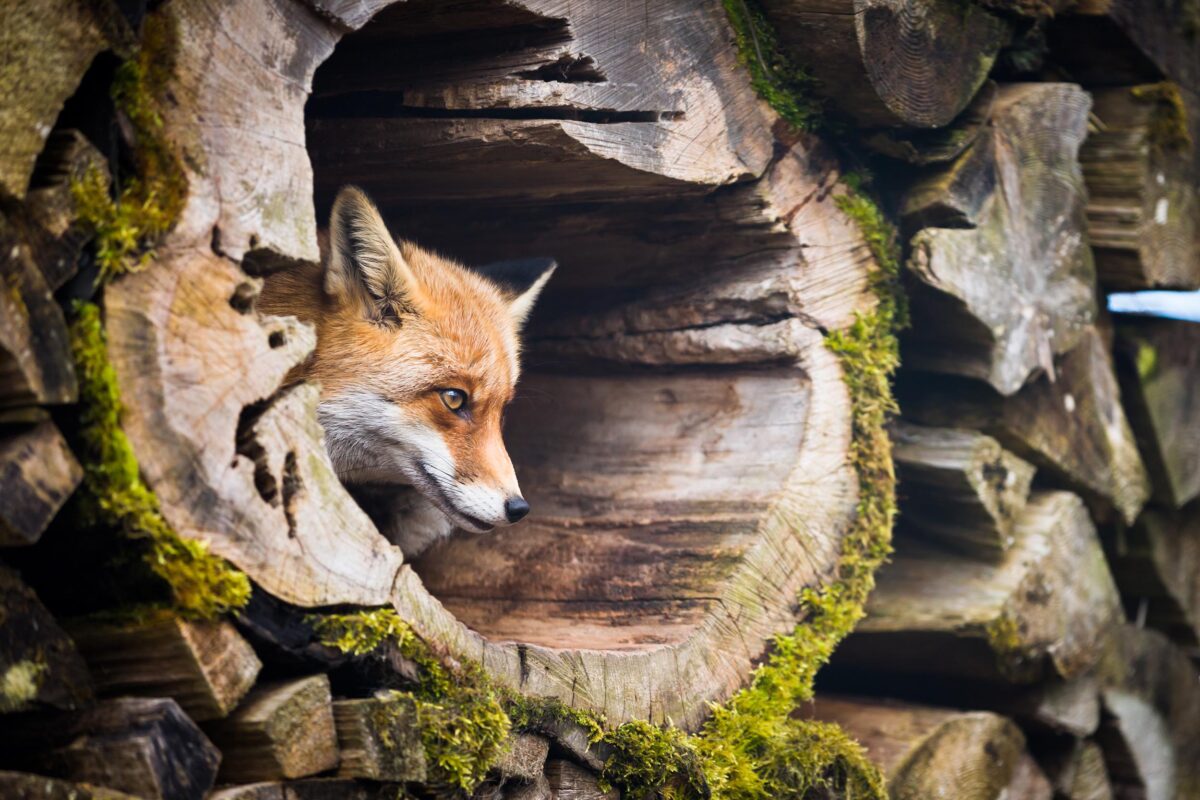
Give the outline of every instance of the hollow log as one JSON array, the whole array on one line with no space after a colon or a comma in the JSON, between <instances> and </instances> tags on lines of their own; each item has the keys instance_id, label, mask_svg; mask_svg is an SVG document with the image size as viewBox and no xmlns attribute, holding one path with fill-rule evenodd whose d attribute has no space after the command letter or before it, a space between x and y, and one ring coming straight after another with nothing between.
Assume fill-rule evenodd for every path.
<instances>
[{"instance_id":1,"label":"hollow log","mask_svg":"<svg viewBox=\"0 0 1200 800\"><path fill-rule=\"evenodd\" d=\"M922 321L906 340L906 362L915 368L973 377L988 382L1004 395L1012 395L1039 371L1053 373L1053 356L1075 347L1096 314L1094 294L1095 270L1085 234L1085 191L1077 156L1085 134L1090 99L1079 87L1068 84L1013 84L1000 87L987 128L955 162L920 179L907 193L901 213L914 231L908 263L913 317Z\"/></svg>"},{"instance_id":2,"label":"hollow log","mask_svg":"<svg viewBox=\"0 0 1200 800\"><path fill-rule=\"evenodd\" d=\"M411 700L395 695L375 698L340 700L333 703L333 714L340 754L339 775L387 782L423 781L426 776L426 760L417 725L417 709Z\"/></svg>"},{"instance_id":3,"label":"hollow log","mask_svg":"<svg viewBox=\"0 0 1200 800\"><path fill-rule=\"evenodd\" d=\"M339 759L328 676L316 675L284 682L259 683L232 715L204 727L206 734L223 755L219 776L221 783L247 783L306 777L335 768Z\"/></svg>"},{"instance_id":4,"label":"hollow log","mask_svg":"<svg viewBox=\"0 0 1200 800\"><path fill-rule=\"evenodd\" d=\"M1090 132L1081 150L1080 159L1088 191L1087 210L1088 229L1100 282L1108 290L1181 289L1200 288L1200 207L1196 199L1197 174L1184 111L1172 101L1179 91L1169 84L1142 85L1092 90L1095 131Z\"/></svg>"},{"instance_id":5,"label":"hollow log","mask_svg":"<svg viewBox=\"0 0 1200 800\"><path fill-rule=\"evenodd\" d=\"M614 723L637 717L696 727L711 701L740 687L774 635L792 629L797 591L826 582L856 507L857 482L849 466L850 412L839 363L822 344L822 331L843 329L870 305L871 252L851 219L838 209L837 167L819 141L786 131L749 86L721 3L661 0L637 27L624 24L625 10L608 3L527 2L431 13L423 4L379 4L313 3L317 14L290 0L253 4L206 0L157 8L176 33L162 130L180 149L190 188L182 217L147 268L105 288L106 328L126 410L123 422L167 520L185 537L201 539L272 595L299 606L394 605L421 636L450 653L478 659L493 677L515 689L604 713ZM278 387L312 347L312 333L292 320L260 318L253 309L257 283L243 274L316 258L315 211L305 200L316 185L317 202L348 177L360 177L398 233L474 263L544 253L560 262L548 306L599 319L640 289L661 297L716 286L732 301L701 309L722 323L699 352L683 353L684 326L663 346L658 371L647 371L645 355L614 361L591 355L570 376L527 374L521 392L551 401L515 403L507 440L535 513L523 526L480 539L454 539L413 567L383 539L338 482L320 443L315 386ZM368 75L360 62L382 48L415 54ZM457 64L440 43L451 35L478 47L469 65ZM655 427L683 438L660 454L642 436ZM750 353L729 335L739 328L764 345ZM768 299L748 291L765 279L778 288ZM666 480L655 486L643 479L651 462ZM692 312L680 301L662 301L679 318ZM316 88L309 110L306 153L304 107L310 85ZM694 459L697 447L717 448L706 462ZM344 35L324 74L313 74ZM666 53L655 42L685 42ZM575 444L552 449L550 436ZM652 401L629 404L630 391ZM670 247L652 244L669 231ZM677 366L707 364L684 375Z\"/></svg>"},{"instance_id":6,"label":"hollow log","mask_svg":"<svg viewBox=\"0 0 1200 800\"><path fill-rule=\"evenodd\" d=\"M998 52L1009 36L1009 25L979 4L963 7L946 0L767 0L761 4L767 17L774 25L781 43L794 60L808 69L816 80L817 91L863 127L937 128L947 125L965 108L983 84Z\"/></svg>"},{"instance_id":7,"label":"hollow log","mask_svg":"<svg viewBox=\"0 0 1200 800\"><path fill-rule=\"evenodd\" d=\"M0 547L30 545L36 542L82 479L82 469L53 422L44 421L27 430L19 432L0 441L0 495L6 499L0 510Z\"/></svg>"},{"instance_id":8,"label":"hollow log","mask_svg":"<svg viewBox=\"0 0 1200 800\"><path fill-rule=\"evenodd\" d=\"M966 430L924 427L902 422L891 427L905 529L934 539L950 547L986 557L997 556L1011 546L1014 526L1027 501L1035 469L1031 464L1004 450L997 441L985 435Z\"/></svg>"},{"instance_id":9,"label":"hollow log","mask_svg":"<svg viewBox=\"0 0 1200 800\"><path fill-rule=\"evenodd\" d=\"M6 771L0 771L0 795L11 800L137 800L133 796L107 788L65 781L34 774Z\"/></svg>"},{"instance_id":10,"label":"hollow log","mask_svg":"<svg viewBox=\"0 0 1200 800\"><path fill-rule=\"evenodd\" d=\"M92 697L92 684L86 668L73 643L36 596L15 571L0 564L0 714L48 708L73 709L90 701Z\"/></svg>"},{"instance_id":11,"label":"hollow log","mask_svg":"<svg viewBox=\"0 0 1200 800\"><path fill-rule=\"evenodd\" d=\"M225 717L251 688L262 666L254 652L229 622L193 622L165 613L148 619L109 625L80 621L71 626L71 634L95 679L98 692L109 696L124 695L174 698L193 719L201 721Z\"/></svg>"},{"instance_id":12,"label":"hollow log","mask_svg":"<svg viewBox=\"0 0 1200 800\"><path fill-rule=\"evenodd\" d=\"M1121 395L1108 349L1098 331L1088 328L1077 347L1054 361L1055 380L1045 374L1015 395L1006 398L978 383L960 379L933 380L926 376L904 376L898 384L897 393L909 419L925 424L963 427L983 431L1020 456L1035 464L1043 473L1081 492L1101 519L1116 515L1131 524L1148 498L1151 487L1133 433L1121 404Z\"/></svg>"},{"instance_id":13,"label":"hollow log","mask_svg":"<svg viewBox=\"0 0 1200 800\"><path fill-rule=\"evenodd\" d=\"M18 725L0 726L0 761L6 766L32 770L61 779L108 787L148 800L202 800L213 786L221 755L172 699L123 698L105 701L85 711L21 719Z\"/></svg>"},{"instance_id":14,"label":"hollow log","mask_svg":"<svg viewBox=\"0 0 1200 800\"><path fill-rule=\"evenodd\" d=\"M1200 495L1200 324L1165 320L1121 318L1115 347L1117 372L1130 421L1154 488L1155 500L1179 509Z\"/></svg>"},{"instance_id":15,"label":"hollow log","mask_svg":"<svg viewBox=\"0 0 1200 800\"><path fill-rule=\"evenodd\" d=\"M867 749L868 754L884 773L889 795L894 800L912 800L935 797L952 797L968 800L1006 797L1051 798L1051 786L1025 752L1025 737L1010 719L988 712L964 712L850 697L820 696L813 702L810 713L818 719L837 723Z\"/></svg>"},{"instance_id":16,"label":"hollow log","mask_svg":"<svg viewBox=\"0 0 1200 800\"><path fill-rule=\"evenodd\" d=\"M1013 531L1014 543L999 562L987 563L949 554L928 545L909 542L879 574L877 587L868 602L866 618L835 654L833 668L866 669L886 665L888 674L1031 682L1044 675L1070 678L1081 675L1099 660L1121 613L1117 594L1092 523L1080 498L1065 492L1034 493Z\"/></svg>"}]
</instances>

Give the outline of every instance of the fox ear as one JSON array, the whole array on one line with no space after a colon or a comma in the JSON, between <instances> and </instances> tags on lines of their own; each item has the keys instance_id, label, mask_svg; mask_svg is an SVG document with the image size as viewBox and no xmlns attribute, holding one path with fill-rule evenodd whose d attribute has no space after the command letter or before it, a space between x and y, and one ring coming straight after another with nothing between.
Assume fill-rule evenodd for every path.
<instances>
[{"instance_id":1,"label":"fox ear","mask_svg":"<svg viewBox=\"0 0 1200 800\"><path fill-rule=\"evenodd\" d=\"M414 302L417 285L413 275L378 211L364 192L353 186L346 186L339 192L332 209L330 225L330 252L325 277L325 290L329 295L359 306L370 319L381 322L396 321L402 314L415 312Z\"/></svg>"},{"instance_id":2,"label":"fox ear","mask_svg":"<svg viewBox=\"0 0 1200 800\"><path fill-rule=\"evenodd\" d=\"M509 298L510 304L510 313L517 326L521 327L527 319L539 294L557 267L556 261L551 258L531 258L495 262L476 270L499 285Z\"/></svg>"}]
</instances>

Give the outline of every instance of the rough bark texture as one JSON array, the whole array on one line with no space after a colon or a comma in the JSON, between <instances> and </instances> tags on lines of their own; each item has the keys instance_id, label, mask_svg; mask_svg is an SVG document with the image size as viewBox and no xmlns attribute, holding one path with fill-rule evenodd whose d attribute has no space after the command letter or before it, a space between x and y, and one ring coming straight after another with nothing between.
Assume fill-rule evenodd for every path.
<instances>
[{"instance_id":1,"label":"rough bark texture","mask_svg":"<svg viewBox=\"0 0 1200 800\"><path fill-rule=\"evenodd\" d=\"M1027 501L1035 469L1031 464L1004 450L998 442L990 437L968 430L924 427L902 422L892 425L891 432L895 444L894 455L905 511L903 521L905 529L932 538L952 548L983 556L997 556L1011 546L1014 527Z\"/></svg>"},{"instance_id":2,"label":"rough bark texture","mask_svg":"<svg viewBox=\"0 0 1200 800\"><path fill-rule=\"evenodd\" d=\"M908 363L918 368L969 376L990 382L1001 394L1012 395L1038 372L1054 372L1053 355L1072 349L1095 316L1094 267L1085 236L1085 191L1077 157L1086 127L1090 99L1079 87L1068 84L1015 84L1001 86L987 129L953 164L922 179L908 192L902 208L908 226L916 230L908 262L914 317L926 323L914 327L907 349Z\"/></svg>"},{"instance_id":3,"label":"rough bark texture","mask_svg":"<svg viewBox=\"0 0 1200 800\"><path fill-rule=\"evenodd\" d=\"M952 0L767 0L762 4L768 18L775 24L780 39L794 59L808 69L818 82L817 90L837 105L839 110L865 126L932 128L947 125L966 107L985 80L997 53L1008 37L1009 25L983 8L983 4L958 5Z\"/></svg>"},{"instance_id":4,"label":"rough bark texture","mask_svg":"<svg viewBox=\"0 0 1200 800\"><path fill-rule=\"evenodd\" d=\"M1097 89L1092 92L1096 130L1090 132L1079 155L1088 191L1087 214L1089 232L1101 284L1108 290L1177 289L1200 288L1200 208L1196 200L1197 177L1190 139L1177 130L1184 110L1173 104L1166 84Z\"/></svg>"}]
</instances>

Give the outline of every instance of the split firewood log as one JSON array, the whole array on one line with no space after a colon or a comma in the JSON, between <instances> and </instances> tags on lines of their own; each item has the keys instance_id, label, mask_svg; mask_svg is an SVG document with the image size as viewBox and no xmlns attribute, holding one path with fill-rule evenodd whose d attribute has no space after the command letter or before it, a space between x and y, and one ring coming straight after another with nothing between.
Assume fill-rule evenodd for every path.
<instances>
[{"instance_id":1,"label":"split firewood log","mask_svg":"<svg viewBox=\"0 0 1200 800\"><path fill-rule=\"evenodd\" d=\"M1119 600L1093 525L1080 498L1065 492L1035 493L1016 523L1013 545L997 563L976 561L911 541L880 571L877 588L869 600L866 617L835 655L834 668L866 669L886 664L887 674L1030 682L1044 675L1071 678L1085 674L1103 655L1106 642L1121 618Z\"/></svg>"},{"instance_id":2,"label":"split firewood log","mask_svg":"<svg viewBox=\"0 0 1200 800\"><path fill-rule=\"evenodd\" d=\"M1085 191L1077 156L1085 134L1090 99L1079 87L1068 84L1014 84L1001 86L986 130L949 166L926 175L907 192L902 211L908 226L914 230L908 267L912 280L912 314L925 324L915 325L906 343L906 362L916 368L967 376L986 381L1004 395L1012 395L1038 372L1053 372L1053 357L1077 345L1096 313L1094 293L1095 270L1086 239Z\"/></svg>"},{"instance_id":3,"label":"split firewood log","mask_svg":"<svg viewBox=\"0 0 1200 800\"><path fill-rule=\"evenodd\" d=\"M0 441L0 494L6 501L0 508L0 547L30 545L36 542L82 479L82 469L53 422L46 420Z\"/></svg>"},{"instance_id":4,"label":"split firewood log","mask_svg":"<svg viewBox=\"0 0 1200 800\"><path fill-rule=\"evenodd\" d=\"M813 702L810 713L818 719L837 723L867 749L868 755L883 771L892 800L916 800L920 798L951 797L967 800L1012 797L1050 800L1052 787L1025 750L1025 737L1013 721L991 712L964 712L878 700L821 695Z\"/></svg>"},{"instance_id":5,"label":"split firewood log","mask_svg":"<svg viewBox=\"0 0 1200 800\"><path fill-rule=\"evenodd\" d=\"M426 759L417 724L417 709L411 700L400 696L382 696L374 698L338 700L333 703L333 715L340 752L339 775L387 782L423 781L426 776Z\"/></svg>"},{"instance_id":6,"label":"split firewood log","mask_svg":"<svg viewBox=\"0 0 1200 800\"><path fill-rule=\"evenodd\" d=\"M1115 362L1125 404L1141 452L1151 477L1156 501L1178 509L1200 495L1200 324L1180 321L1123 317L1118 325Z\"/></svg>"},{"instance_id":7,"label":"split firewood log","mask_svg":"<svg viewBox=\"0 0 1200 800\"><path fill-rule=\"evenodd\" d=\"M1088 192L1087 209L1088 233L1095 255L1099 282L1109 290L1140 290L1157 288L1200 289L1200 206L1196 199L1197 179L1193 143L1179 90L1171 83L1097 89L1092 90L1094 125L1079 153Z\"/></svg>"},{"instance_id":8,"label":"split firewood log","mask_svg":"<svg viewBox=\"0 0 1200 800\"><path fill-rule=\"evenodd\" d=\"M1180 511L1152 508L1145 511L1131 528L1116 532L1111 538L1109 557L1115 577L1132 615L1167 633L1176 641L1194 643L1200 640L1200 513L1200 504L1194 503Z\"/></svg>"},{"instance_id":9,"label":"split firewood log","mask_svg":"<svg viewBox=\"0 0 1200 800\"><path fill-rule=\"evenodd\" d=\"M202 800L214 785L220 754L172 699L122 698L103 702L84 711L33 717L28 715L14 725L0 725L0 762L3 766L31 770L65 780L112 788L148 800Z\"/></svg>"},{"instance_id":10,"label":"split firewood log","mask_svg":"<svg viewBox=\"0 0 1200 800\"><path fill-rule=\"evenodd\" d=\"M863 126L934 128L948 124L967 106L987 77L999 49L1008 40L1010 25L979 4L963 7L946 0L768 0L761 5L787 52L816 79L816 90L836 104L838 109ZM763 70L773 66L763 62Z\"/></svg>"},{"instance_id":11,"label":"split firewood log","mask_svg":"<svg viewBox=\"0 0 1200 800\"><path fill-rule=\"evenodd\" d=\"M1121 393L1106 344L1098 331L1089 328L1076 348L1054 360L1055 379L1045 374L1015 395L1007 398L976 382L962 379L936 379L920 375L902 376L897 393L908 418L924 424L962 427L982 431L998 439L1005 447L1036 465L1042 473L1081 492L1100 519L1115 516L1131 524L1150 495L1150 484L1133 433L1121 403Z\"/></svg>"},{"instance_id":12,"label":"split firewood log","mask_svg":"<svg viewBox=\"0 0 1200 800\"><path fill-rule=\"evenodd\" d=\"M1014 526L1027 501L1035 469L1031 464L1003 449L994 438L969 430L925 427L902 422L892 425L891 432L895 444L894 457L901 489L903 528L937 540L950 547L986 557L997 556L1011 546Z\"/></svg>"}]
</instances>

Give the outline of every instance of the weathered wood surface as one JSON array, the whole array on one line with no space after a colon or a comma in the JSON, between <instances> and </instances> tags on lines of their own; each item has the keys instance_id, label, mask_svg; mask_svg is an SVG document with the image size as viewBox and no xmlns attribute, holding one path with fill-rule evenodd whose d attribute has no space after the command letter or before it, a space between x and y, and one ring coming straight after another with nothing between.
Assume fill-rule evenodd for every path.
<instances>
[{"instance_id":1,"label":"weathered wood surface","mask_svg":"<svg viewBox=\"0 0 1200 800\"><path fill-rule=\"evenodd\" d=\"M1035 469L1031 464L1004 450L994 438L969 430L925 427L897 421L891 427L900 498L903 507L902 524L906 530L931 538L956 549L984 556L997 556L1011 546L1014 526L1027 501Z\"/></svg>"},{"instance_id":2,"label":"weathered wood surface","mask_svg":"<svg viewBox=\"0 0 1200 800\"><path fill-rule=\"evenodd\" d=\"M984 82L1000 47L1009 39L1009 25L977 3L964 8L950 0L769 0L761 5L790 56L816 78L817 91L862 126L935 128L948 124L964 109Z\"/></svg>"},{"instance_id":3,"label":"weathered wood surface","mask_svg":"<svg viewBox=\"0 0 1200 800\"><path fill-rule=\"evenodd\" d=\"M207 796L207 800L386 800L397 797L398 788L392 785L380 785L339 778L320 778L285 782L263 782L238 786L219 787Z\"/></svg>"},{"instance_id":4,"label":"weathered wood surface","mask_svg":"<svg viewBox=\"0 0 1200 800\"><path fill-rule=\"evenodd\" d=\"M0 714L46 708L73 709L90 701L92 697L92 684L87 670L72 641L15 571L0 564Z\"/></svg>"},{"instance_id":5,"label":"weathered wood surface","mask_svg":"<svg viewBox=\"0 0 1200 800\"><path fill-rule=\"evenodd\" d=\"M260 683L243 700L234 713L224 719L205 726L205 732L223 754L219 778L222 783L246 783L301 778L330 770L338 766L339 757L328 677L323 674L288 681Z\"/></svg>"},{"instance_id":6,"label":"weathered wood surface","mask_svg":"<svg viewBox=\"0 0 1200 800\"><path fill-rule=\"evenodd\" d=\"M1109 550L1114 575L1132 613L1137 618L1144 618L1149 625L1168 634L1177 641L1188 643L1200 642L1200 504L1194 503L1180 511L1152 508L1143 513L1135 525L1112 535Z\"/></svg>"},{"instance_id":7,"label":"weathered wood surface","mask_svg":"<svg viewBox=\"0 0 1200 800\"><path fill-rule=\"evenodd\" d=\"M1087 329L1079 346L1055 360L1055 381L1045 374L1014 396L1006 398L977 383L960 379L934 379L920 375L902 376L896 389L907 418L924 424L966 427L987 433L1050 476L1081 492L1101 519L1116 515L1131 524L1150 495L1149 481L1133 433L1121 403L1121 395L1107 346L1098 330Z\"/></svg>"},{"instance_id":8,"label":"weathered wood surface","mask_svg":"<svg viewBox=\"0 0 1200 800\"><path fill-rule=\"evenodd\" d=\"M340 752L338 774L342 776L393 782L425 780L427 764L418 726L416 706L411 700L396 696L384 695L376 698L340 700L333 703L333 715Z\"/></svg>"},{"instance_id":9,"label":"weathered wood surface","mask_svg":"<svg viewBox=\"0 0 1200 800\"><path fill-rule=\"evenodd\" d=\"M952 164L921 179L907 193L902 210L907 226L914 230L908 267L912 280L912 313L922 324L914 326L906 346L906 362L915 368L964 375L989 382L1002 394L1011 395L1039 372L1054 372L1053 357L1074 347L1095 317L1094 266L1086 240L1085 191L1077 156L1085 134L1090 102L1086 93L1072 84L1014 84L1001 86L987 128L969 149Z\"/></svg>"},{"instance_id":10,"label":"weathered wood surface","mask_svg":"<svg viewBox=\"0 0 1200 800\"><path fill-rule=\"evenodd\" d=\"M44 421L29 429L17 432L0 441L0 495L5 501L0 507L0 546L6 547L35 544L82 479L82 469L53 422Z\"/></svg>"},{"instance_id":11,"label":"weathered wood surface","mask_svg":"<svg viewBox=\"0 0 1200 800\"><path fill-rule=\"evenodd\" d=\"M1027 760L1024 734L1010 719L988 712L965 712L849 697L819 696L811 706L812 717L836 723L866 748L871 759L882 769L892 800L915 800L938 797L952 797L967 800L1007 797L1050 800L1050 785Z\"/></svg>"},{"instance_id":12,"label":"weathered wood surface","mask_svg":"<svg viewBox=\"0 0 1200 800\"><path fill-rule=\"evenodd\" d=\"M552 759L547 762L545 772L551 795L556 800L619 800L621 794L615 790L604 791L599 786L597 777L592 773L567 760L561 759Z\"/></svg>"},{"instance_id":13,"label":"weathered wood surface","mask_svg":"<svg viewBox=\"0 0 1200 800\"><path fill-rule=\"evenodd\" d=\"M109 696L126 695L173 698L194 719L201 721L223 717L230 713L253 684L261 668L261 663L252 649L229 622L193 622L166 614L144 621L109 625L78 621L69 629L94 678L98 692Z\"/></svg>"},{"instance_id":14,"label":"weathered wood surface","mask_svg":"<svg viewBox=\"0 0 1200 800\"><path fill-rule=\"evenodd\" d=\"M1141 790L1145 798L1190 798L1200 795L1200 738L1196 734L1200 711L1200 675L1193 660L1160 633L1127 625L1121 628L1114 642L1115 646L1102 665L1102 676L1106 684L1104 702L1107 715L1097 739L1103 748L1116 796L1140 796L1129 792Z\"/></svg>"},{"instance_id":15,"label":"weathered wood surface","mask_svg":"<svg viewBox=\"0 0 1200 800\"><path fill-rule=\"evenodd\" d=\"M1178 508L1200 496L1200 324L1180 321L1123 317L1118 324L1115 362L1124 402L1141 452L1152 480L1155 498L1166 505Z\"/></svg>"},{"instance_id":16,"label":"weathered wood surface","mask_svg":"<svg viewBox=\"0 0 1200 800\"><path fill-rule=\"evenodd\" d=\"M1184 109L1176 104L1179 89L1167 83L1092 90L1094 125L1079 154L1088 191L1087 210L1088 230L1100 282L1107 290L1179 289L1200 288L1200 204L1196 198L1197 174Z\"/></svg>"},{"instance_id":17,"label":"weathered wood surface","mask_svg":"<svg viewBox=\"0 0 1200 800\"><path fill-rule=\"evenodd\" d=\"M57 404L73 402L77 395L77 386L67 339L66 323L62 310L55 301L45 277L37 262L20 214L0 214L0 279L6 288L0 295L0 408L33 404Z\"/></svg>"},{"instance_id":18,"label":"weathered wood surface","mask_svg":"<svg viewBox=\"0 0 1200 800\"><path fill-rule=\"evenodd\" d=\"M31 770L57 778L108 787L148 800L202 800L214 784L220 754L173 700L124 698L105 701L87 710L49 716L23 718L17 726L0 726L0 765Z\"/></svg>"},{"instance_id":19,"label":"weathered wood surface","mask_svg":"<svg viewBox=\"0 0 1200 800\"><path fill-rule=\"evenodd\" d=\"M107 788L65 781L40 775L0 770L0 795L10 800L138 800L133 796Z\"/></svg>"},{"instance_id":20,"label":"weathered wood surface","mask_svg":"<svg viewBox=\"0 0 1200 800\"><path fill-rule=\"evenodd\" d=\"M511 780L529 782L542 777L550 746L550 741L542 736L519 732L511 737L508 747L500 757L494 768L502 783Z\"/></svg>"},{"instance_id":21,"label":"weathered wood surface","mask_svg":"<svg viewBox=\"0 0 1200 800\"><path fill-rule=\"evenodd\" d=\"M1116 591L1091 520L1080 498L1065 492L1044 492L1033 495L1014 529L1014 543L999 562L974 561L914 542L908 544L880 571L877 587L867 604L867 616L837 652L834 663L857 669L884 669L890 675L919 675L1030 682L1044 675L1070 678L1084 674L1103 655L1106 642L1122 616Z\"/></svg>"},{"instance_id":22,"label":"weathered wood surface","mask_svg":"<svg viewBox=\"0 0 1200 800\"><path fill-rule=\"evenodd\" d=\"M856 504L856 483L848 464L850 421L839 365L821 345L821 330L845 327L869 304L870 250L837 204L835 162L814 138L786 133L748 84L720 3L662 0L638 27L618 24L626 11L610 4L531 2L478 9L451 7L438 16L398 3L329 62L329 80L318 75L309 135L318 193L351 175L360 156L385 160L388 170L367 158L366 188L383 196L383 211L420 227L400 233L459 254L476 246L478 261L540 253L570 255L559 270L565 297L618 296L624 287L657 285L663 293L708 283L743 301L700 310L722 323L706 342L665 358L676 363L779 364L763 385L797 390L781 413L795 447L775 478L730 439L708 466L680 449L663 468L711 487L731 475L761 476L706 506L696 492L676 503L661 490L621 507L615 492L636 478L637 431L658 420L685 427L701 413L719 412L731 431L755 429L719 398L758 388L754 376L714 375L701 403L670 406L671 391L692 385L683 377L636 383L658 399L624 411L623 454L593 435L584 444L616 456L612 479L590 490L565 452L539 452L531 432L547 421L515 408L510 450L542 475L547 523L517 535L456 543L444 563L471 556L471 568L439 571L432 558L416 573L385 543L338 483L320 446L313 387L277 388L311 346L310 332L288 321L255 317L255 287L234 261L253 251L249 267L315 257L314 213L293 203L313 188L302 128L305 95L315 69L346 30L331 19L366 21L368 6L316 3L313 15L284 0L249 6L222 0L160 6L177 34L163 125L188 168L189 195L181 221L160 247L155 265L109 286L105 297L110 348L127 408L125 426L168 520L184 536L202 539L273 595L302 606L394 604L424 638L481 660L494 677L516 688L606 713L611 722L643 716L696 726L709 702L739 687L771 637L792 627L795 592L825 580ZM556 595L562 575L522 581L523 594L499 609L474 586L458 593L455 576L474 570L483 588L510 585L531 539L578 550L580 604ZM358 139L365 150L352 152L321 132L367 124L337 104L366 90L400 102L385 137ZM601 376L564 395L592 429L615 413L622 379ZM528 188L558 183L599 187L597 207L564 212L560 199ZM465 41L498 36L464 72L434 45L448 34ZM369 76L352 69L356 59L398 44L430 58L398 59ZM513 45L531 63L513 73L507 42L528 23L551 32ZM516 203L535 221L497 227L488 221ZM486 183L484 175L517 175L524 197ZM685 609L663 642L654 634L664 609ZM623 589L599 580L626 567L637 576ZM668 592L638 607L625 598L646 597L655 583ZM676 246L653 245L665 223ZM684 557L657 567L652 560L673 550ZM427 143L419 160L406 160L415 140ZM347 69L370 86L335 80ZM667 224L647 211L675 208ZM766 346L738 347L737 332ZM766 303L754 285L776 287Z\"/></svg>"},{"instance_id":23,"label":"weathered wood surface","mask_svg":"<svg viewBox=\"0 0 1200 800\"><path fill-rule=\"evenodd\" d=\"M1074 740L1058 751L1043 757L1048 775L1053 785L1056 797L1062 800L1112 800L1113 792L1104 760L1103 750L1096 742L1089 740Z\"/></svg>"},{"instance_id":24,"label":"weathered wood surface","mask_svg":"<svg viewBox=\"0 0 1200 800\"><path fill-rule=\"evenodd\" d=\"M65 101L72 95L95 56L110 46L130 46L132 38L127 21L122 17L117 2L102 0L81 3L76 0L48 0L37 4L6 3L0 11L0 30L4 30L0 64L0 83L5 101L0 109L0 192L17 200L24 197L38 156Z\"/></svg>"}]
</instances>

